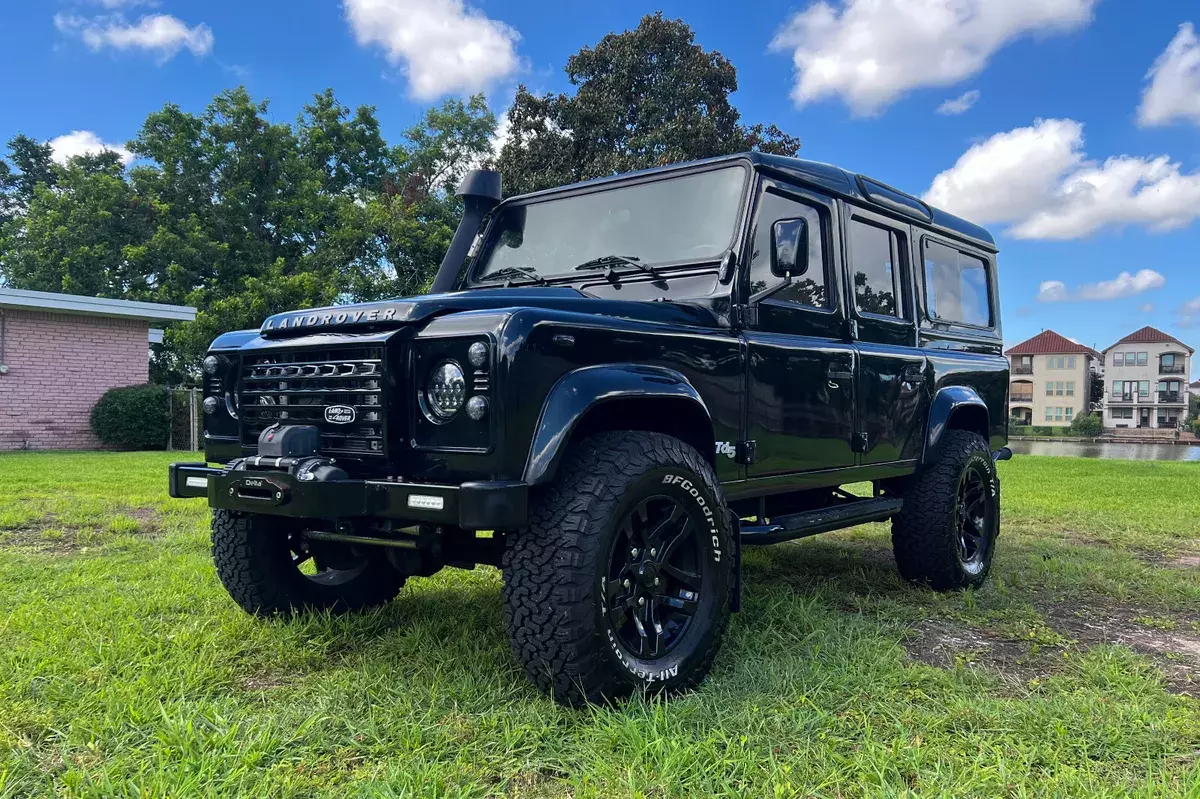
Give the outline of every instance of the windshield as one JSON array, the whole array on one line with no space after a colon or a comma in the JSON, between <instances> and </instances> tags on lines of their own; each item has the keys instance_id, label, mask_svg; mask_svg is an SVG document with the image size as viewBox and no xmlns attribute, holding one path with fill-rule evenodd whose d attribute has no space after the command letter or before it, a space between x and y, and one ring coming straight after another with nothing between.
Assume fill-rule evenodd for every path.
<instances>
[{"instance_id":1,"label":"windshield","mask_svg":"<svg viewBox=\"0 0 1200 799\"><path fill-rule=\"evenodd\" d=\"M673 177L586 194L500 208L490 234L488 249L481 256L473 276L476 282L501 272L515 282L534 278L579 276L576 266L615 255L647 266L719 259L732 244L748 170L740 165L715 170Z\"/></svg>"}]
</instances>

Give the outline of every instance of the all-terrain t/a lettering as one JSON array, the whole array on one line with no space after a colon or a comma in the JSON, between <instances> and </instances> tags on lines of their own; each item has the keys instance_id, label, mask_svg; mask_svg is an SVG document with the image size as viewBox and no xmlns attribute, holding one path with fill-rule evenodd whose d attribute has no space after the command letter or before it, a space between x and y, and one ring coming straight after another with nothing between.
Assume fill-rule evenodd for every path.
<instances>
[{"instance_id":1,"label":"all-terrain t/a lettering","mask_svg":"<svg viewBox=\"0 0 1200 799\"><path fill-rule=\"evenodd\" d=\"M708 671L738 599L740 549L890 519L896 563L904 578L942 590L979 586L988 573L1000 527L996 460L1006 456L1008 364L1002 355L995 241L985 230L876 181L832 166L753 152L634 173L502 200L498 173L469 172L460 190L465 211L427 296L276 314L258 328L220 335L205 360L205 463L171 465L172 496L209 498L216 572L234 600L252 614L362 610L391 600L408 579L481 563L503 569L504 618L514 654L535 684L558 700L576 705L648 689L673 691L698 686Z\"/></svg>"}]
</instances>

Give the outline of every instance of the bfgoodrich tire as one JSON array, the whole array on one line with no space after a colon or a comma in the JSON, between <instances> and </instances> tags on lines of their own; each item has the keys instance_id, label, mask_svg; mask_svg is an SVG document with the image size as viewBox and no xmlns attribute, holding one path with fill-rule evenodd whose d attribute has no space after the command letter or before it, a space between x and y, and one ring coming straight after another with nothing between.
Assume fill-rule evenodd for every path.
<instances>
[{"instance_id":1,"label":"bfgoodrich tire","mask_svg":"<svg viewBox=\"0 0 1200 799\"><path fill-rule=\"evenodd\" d=\"M382 557L371 557L345 545L311 541L304 537L302 525L285 518L214 510L211 529L214 561L218 577L232 598L247 612L264 617L287 613L324 610L339 613L363 610L386 603L395 597L404 583L404 578Z\"/></svg>"},{"instance_id":2,"label":"bfgoodrich tire","mask_svg":"<svg viewBox=\"0 0 1200 799\"><path fill-rule=\"evenodd\" d=\"M589 437L570 451L555 483L532 502L529 528L508 537L504 563L504 613L513 650L535 685L561 702L572 705L618 699L636 691L674 691L696 687L709 671L728 621L734 572L730 522L713 469L694 448L670 436L643 432L613 432Z\"/></svg>"},{"instance_id":3,"label":"bfgoodrich tire","mask_svg":"<svg viewBox=\"0 0 1200 799\"><path fill-rule=\"evenodd\" d=\"M900 574L907 580L939 590L955 590L981 586L990 571L1000 522L999 486L995 465L985 439L977 433L951 429L945 433L936 462L917 475L904 492L901 512L892 520L892 538L895 557Z\"/></svg>"}]
</instances>

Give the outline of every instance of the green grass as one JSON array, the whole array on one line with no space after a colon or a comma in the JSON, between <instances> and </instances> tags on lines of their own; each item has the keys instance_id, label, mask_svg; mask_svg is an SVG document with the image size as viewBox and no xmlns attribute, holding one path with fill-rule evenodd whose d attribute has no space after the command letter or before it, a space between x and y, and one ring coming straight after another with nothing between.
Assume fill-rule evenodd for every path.
<instances>
[{"instance_id":1,"label":"green grass","mask_svg":"<svg viewBox=\"0 0 1200 799\"><path fill-rule=\"evenodd\" d=\"M167 454L0 454L0 796L143 797L465 797L928 796L1200 796L1200 703L1191 682L1200 672L1200 465L1022 457L1001 465L1005 522L993 578L982 591L947 596L905 586L894 575L886 526L877 525L747 553L745 597L710 679L694 694L575 711L559 708L531 688L508 652L502 626L498 571L449 571L411 582L391 606L365 616L261 622L244 615L222 592L209 562L206 506L165 496Z\"/></svg>"}]
</instances>

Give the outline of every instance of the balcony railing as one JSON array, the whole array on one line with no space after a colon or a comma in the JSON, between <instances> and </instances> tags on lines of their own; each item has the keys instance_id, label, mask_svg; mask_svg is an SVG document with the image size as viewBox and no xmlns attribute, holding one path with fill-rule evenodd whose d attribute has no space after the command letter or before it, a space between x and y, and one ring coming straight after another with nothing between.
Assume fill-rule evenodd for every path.
<instances>
[{"instance_id":1,"label":"balcony railing","mask_svg":"<svg viewBox=\"0 0 1200 799\"><path fill-rule=\"evenodd\" d=\"M1181 392L1158 392L1158 402L1164 404L1181 404L1183 401Z\"/></svg>"},{"instance_id":2,"label":"balcony railing","mask_svg":"<svg viewBox=\"0 0 1200 799\"><path fill-rule=\"evenodd\" d=\"M1171 365L1167 364L1160 364L1159 371L1160 374L1184 374L1184 366L1180 364Z\"/></svg>"},{"instance_id":3,"label":"balcony railing","mask_svg":"<svg viewBox=\"0 0 1200 799\"><path fill-rule=\"evenodd\" d=\"M1027 394L1011 394L1010 401L1014 403L1032 403L1034 394L1031 393Z\"/></svg>"},{"instance_id":4,"label":"balcony railing","mask_svg":"<svg viewBox=\"0 0 1200 799\"><path fill-rule=\"evenodd\" d=\"M1110 400L1114 402L1133 402L1139 398L1138 393L1131 393L1113 392L1110 397ZM1145 398L1149 395L1140 395L1141 397Z\"/></svg>"},{"instance_id":5,"label":"balcony railing","mask_svg":"<svg viewBox=\"0 0 1200 799\"><path fill-rule=\"evenodd\" d=\"M1011 369L1011 375L1033 375L1033 369L1032 365L1014 365Z\"/></svg>"}]
</instances>

